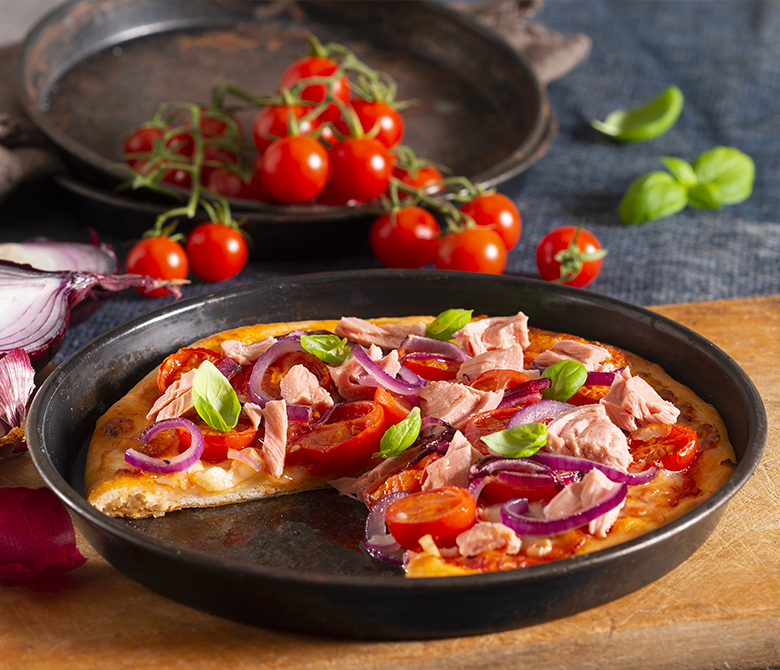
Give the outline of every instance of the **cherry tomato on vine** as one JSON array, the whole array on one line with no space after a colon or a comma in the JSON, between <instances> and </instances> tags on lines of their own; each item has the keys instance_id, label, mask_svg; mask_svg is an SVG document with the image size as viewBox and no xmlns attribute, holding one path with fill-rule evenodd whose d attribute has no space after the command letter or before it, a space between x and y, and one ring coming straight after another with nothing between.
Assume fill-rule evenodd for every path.
<instances>
[{"instance_id":1,"label":"cherry tomato on vine","mask_svg":"<svg viewBox=\"0 0 780 670\"><path fill-rule=\"evenodd\" d=\"M655 463L670 471L680 471L691 465L697 453L698 437L696 431L688 427L675 424L651 424L639 428L630 434L628 440L628 445L635 462L639 462L648 465Z\"/></svg>"},{"instance_id":2,"label":"cherry tomato on vine","mask_svg":"<svg viewBox=\"0 0 780 670\"><path fill-rule=\"evenodd\" d=\"M506 265L506 248L502 239L496 231L476 226L444 235L441 239L434 256L434 264L437 269L455 270L499 274L503 273Z\"/></svg>"},{"instance_id":3,"label":"cherry tomato on vine","mask_svg":"<svg viewBox=\"0 0 780 670\"><path fill-rule=\"evenodd\" d=\"M405 125L402 115L390 104L380 101L375 102L358 99L351 101L350 106L355 113L364 132L378 140L387 148L391 148L396 145L402 140L405 130ZM333 126L340 133L347 136L351 135L348 123L342 114ZM376 134L372 133L376 130Z\"/></svg>"},{"instance_id":4,"label":"cherry tomato on vine","mask_svg":"<svg viewBox=\"0 0 780 670\"><path fill-rule=\"evenodd\" d=\"M162 129L155 127L144 127L133 130L129 133L125 139L123 147L123 154L126 156L126 163L135 170L140 172L149 159L141 157L127 157L129 154L146 153L154 152L157 145L161 140L164 134Z\"/></svg>"},{"instance_id":5,"label":"cherry tomato on vine","mask_svg":"<svg viewBox=\"0 0 780 670\"><path fill-rule=\"evenodd\" d=\"M347 200L365 202L377 197L387 189L392 170L390 157L385 146L377 140L365 137L352 137L338 143L330 152L331 164L330 186L334 194Z\"/></svg>"},{"instance_id":6,"label":"cherry tomato on vine","mask_svg":"<svg viewBox=\"0 0 780 670\"><path fill-rule=\"evenodd\" d=\"M430 193L439 191L443 189L443 185L432 187L445 178L442 174L435 166L424 165L420 167L415 171L408 171L404 168L398 166L394 166L393 171L393 176L403 183L417 190L424 189L426 193ZM399 191L400 197L406 197L408 195Z\"/></svg>"},{"instance_id":7,"label":"cherry tomato on vine","mask_svg":"<svg viewBox=\"0 0 780 670\"><path fill-rule=\"evenodd\" d=\"M459 210L473 219L477 225L493 229L500 235L504 242L507 250L511 250L517 243L521 235L522 229L522 223L520 213L512 200L500 193L480 194L472 200L462 205Z\"/></svg>"},{"instance_id":8,"label":"cherry tomato on vine","mask_svg":"<svg viewBox=\"0 0 780 670\"><path fill-rule=\"evenodd\" d=\"M587 230L579 226L568 225L554 229L543 237L536 249L536 263L542 279L562 283L570 286L583 287L595 279L601 271L603 260L607 250L603 250L597 238Z\"/></svg>"},{"instance_id":9,"label":"cherry tomato on vine","mask_svg":"<svg viewBox=\"0 0 780 670\"><path fill-rule=\"evenodd\" d=\"M319 119L310 119L300 122L302 118L312 111L312 107L296 105L269 105L262 108L255 117L253 124L253 138L255 146L260 153L265 152L272 142L278 139L289 135L291 117L298 122L298 135L308 135L315 131L320 125Z\"/></svg>"},{"instance_id":10,"label":"cherry tomato on vine","mask_svg":"<svg viewBox=\"0 0 780 670\"><path fill-rule=\"evenodd\" d=\"M290 64L284 71L280 79L280 88L292 89L300 82L312 77L329 77L335 74L339 64L331 59L319 56L309 56L297 60ZM328 97L328 84L322 83L313 83L302 87L298 98L320 104ZM350 96L348 76L342 75L334 80L330 85L330 96L346 104ZM331 104L322 116L323 120L334 121L338 117L339 111L335 104Z\"/></svg>"},{"instance_id":11,"label":"cherry tomato on vine","mask_svg":"<svg viewBox=\"0 0 780 670\"><path fill-rule=\"evenodd\" d=\"M181 244L166 236L146 237L137 242L130 248L125 261L126 272L136 274L146 275L158 279L186 279L189 268L187 256ZM169 294L165 288L161 288L146 290L139 287L137 291L150 297L161 297Z\"/></svg>"},{"instance_id":12,"label":"cherry tomato on vine","mask_svg":"<svg viewBox=\"0 0 780 670\"><path fill-rule=\"evenodd\" d=\"M200 278L206 281L213 282L229 279L239 273L245 266L248 255L248 245L240 231L235 227L220 223L206 222L195 227L188 236L186 244L186 251L192 271Z\"/></svg>"},{"instance_id":13,"label":"cherry tomato on vine","mask_svg":"<svg viewBox=\"0 0 780 670\"><path fill-rule=\"evenodd\" d=\"M385 266L393 268L419 268L431 262L439 241L439 226L433 215L422 207L413 206L400 208L392 214L384 214L378 217L371 226L370 235L370 245L374 254Z\"/></svg>"},{"instance_id":14,"label":"cherry tomato on vine","mask_svg":"<svg viewBox=\"0 0 780 670\"><path fill-rule=\"evenodd\" d=\"M331 173L331 168L328 152L317 140L309 136L297 136L293 135L278 140L271 144L263 155L260 170L262 180L271 196L281 202L291 204L303 203L319 195L325 187Z\"/></svg>"}]
</instances>

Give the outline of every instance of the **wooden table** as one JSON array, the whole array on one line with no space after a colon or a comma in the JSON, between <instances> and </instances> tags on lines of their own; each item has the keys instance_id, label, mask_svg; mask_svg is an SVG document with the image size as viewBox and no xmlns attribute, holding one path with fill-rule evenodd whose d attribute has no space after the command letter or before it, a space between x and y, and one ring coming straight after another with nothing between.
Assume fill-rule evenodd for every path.
<instances>
[{"instance_id":1,"label":"wooden table","mask_svg":"<svg viewBox=\"0 0 780 670\"><path fill-rule=\"evenodd\" d=\"M758 387L770 418L767 451L754 476L732 501L717 529L701 549L679 568L639 591L607 605L556 622L485 636L418 642L357 642L283 634L232 623L179 605L149 591L115 571L79 537L79 547L89 561L54 584L0 584L0 669L46 669L95 668L114 670L150 667L242 670L246 668L368 670L378 668L454 669L507 668L541 669L552 668L703 668L754 669L780 665L780 448L778 430L780 415L780 295L756 298L659 307L655 310L688 326L717 344L738 362ZM28 456L0 464L0 486L41 486L41 482Z\"/></svg>"}]
</instances>

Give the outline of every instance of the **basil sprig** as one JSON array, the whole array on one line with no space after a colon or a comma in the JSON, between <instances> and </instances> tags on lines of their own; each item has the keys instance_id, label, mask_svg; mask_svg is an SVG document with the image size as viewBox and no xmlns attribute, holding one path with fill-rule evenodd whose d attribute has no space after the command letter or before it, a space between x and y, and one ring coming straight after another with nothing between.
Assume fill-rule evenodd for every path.
<instances>
[{"instance_id":1,"label":"basil sprig","mask_svg":"<svg viewBox=\"0 0 780 670\"><path fill-rule=\"evenodd\" d=\"M219 431L226 432L237 426L241 406L235 391L225 376L209 361L204 361L198 368L193 378L192 397L194 406L199 416L212 428Z\"/></svg>"},{"instance_id":2,"label":"basil sprig","mask_svg":"<svg viewBox=\"0 0 780 670\"><path fill-rule=\"evenodd\" d=\"M443 340L452 340L453 334L469 323L473 314L473 310L454 309L449 309L438 315L427 327L427 336L433 338Z\"/></svg>"},{"instance_id":3,"label":"basil sprig","mask_svg":"<svg viewBox=\"0 0 780 670\"><path fill-rule=\"evenodd\" d=\"M333 365L339 365L352 356L348 347L348 343L347 339L341 339L337 335L328 333L324 334L301 335L301 345L308 352L314 355L325 363Z\"/></svg>"},{"instance_id":4,"label":"basil sprig","mask_svg":"<svg viewBox=\"0 0 780 670\"><path fill-rule=\"evenodd\" d=\"M682 210L688 205L698 208L717 209L723 206L742 202L751 195L755 176L755 164L751 157L735 148L719 146L701 154L690 164L677 157L664 157L660 159L670 172L654 171L639 177L630 184L619 205L618 214L621 221L627 224L637 224L671 215Z\"/></svg>"},{"instance_id":5,"label":"basil sprig","mask_svg":"<svg viewBox=\"0 0 780 670\"><path fill-rule=\"evenodd\" d=\"M670 86L654 99L640 106L625 110L621 109L610 113L603 122L595 119L590 123L595 129L620 141L633 142L647 141L666 133L678 120L684 105L684 96L677 86Z\"/></svg>"},{"instance_id":6,"label":"basil sprig","mask_svg":"<svg viewBox=\"0 0 780 670\"><path fill-rule=\"evenodd\" d=\"M387 429L382 437L380 441L380 450L378 455L383 458L389 458L401 454L404 450L413 445L419 436L422 425L420 407L413 407L409 414L405 419Z\"/></svg>"},{"instance_id":7,"label":"basil sprig","mask_svg":"<svg viewBox=\"0 0 780 670\"><path fill-rule=\"evenodd\" d=\"M541 391L543 398L564 402L570 399L584 384L587 379L587 370L582 362L572 360L565 360L553 364L546 368L542 374L542 378L550 378L551 386Z\"/></svg>"},{"instance_id":8,"label":"basil sprig","mask_svg":"<svg viewBox=\"0 0 780 670\"><path fill-rule=\"evenodd\" d=\"M533 455L547 443L547 429L544 423L527 423L486 435L481 438L487 445L490 451L497 455L509 458L521 458Z\"/></svg>"}]
</instances>

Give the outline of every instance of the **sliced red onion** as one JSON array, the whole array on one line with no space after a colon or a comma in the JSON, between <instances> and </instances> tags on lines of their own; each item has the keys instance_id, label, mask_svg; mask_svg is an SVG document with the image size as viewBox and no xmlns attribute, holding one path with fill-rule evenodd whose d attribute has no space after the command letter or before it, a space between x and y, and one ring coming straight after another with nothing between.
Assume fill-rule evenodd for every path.
<instances>
[{"instance_id":1,"label":"sliced red onion","mask_svg":"<svg viewBox=\"0 0 780 670\"><path fill-rule=\"evenodd\" d=\"M507 428L511 428L520 425L528 423L542 423L548 420L556 418L565 412L576 407L568 403L552 400L544 399L532 404L525 406L512 416L507 424Z\"/></svg>"},{"instance_id":2,"label":"sliced red onion","mask_svg":"<svg viewBox=\"0 0 780 670\"><path fill-rule=\"evenodd\" d=\"M238 450L229 448L227 454L228 458L239 462L249 467L258 473L263 470L265 466L265 462L257 449L250 447Z\"/></svg>"},{"instance_id":3,"label":"sliced red onion","mask_svg":"<svg viewBox=\"0 0 780 670\"><path fill-rule=\"evenodd\" d=\"M297 423L309 423L311 419L311 408L303 405L293 405L287 404L286 406L287 416L288 420Z\"/></svg>"},{"instance_id":4,"label":"sliced red onion","mask_svg":"<svg viewBox=\"0 0 780 670\"><path fill-rule=\"evenodd\" d=\"M539 378L520 383L505 390L501 401L498 406L498 409L528 404L541 400L541 396L540 391L547 388L552 384L550 378Z\"/></svg>"},{"instance_id":5,"label":"sliced red onion","mask_svg":"<svg viewBox=\"0 0 780 670\"><path fill-rule=\"evenodd\" d=\"M627 487L626 483L622 483L602 501L590 508L561 519L540 519L527 516L529 506L527 498L515 498L503 504L500 511L502 522L521 536L546 536L560 534L580 527L586 524L618 506L625 499L627 492Z\"/></svg>"},{"instance_id":6,"label":"sliced red onion","mask_svg":"<svg viewBox=\"0 0 780 670\"><path fill-rule=\"evenodd\" d=\"M509 471L530 473L547 474L552 473L552 468L541 463L524 458L509 458L501 456L486 456L471 466L469 476L472 478L496 473L500 471Z\"/></svg>"},{"instance_id":7,"label":"sliced red onion","mask_svg":"<svg viewBox=\"0 0 780 670\"><path fill-rule=\"evenodd\" d=\"M46 488L0 487L0 536L3 540L0 544L0 580L20 580L53 578L83 565L86 560L78 550L72 521L65 507L53 492Z\"/></svg>"},{"instance_id":8,"label":"sliced red onion","mask_svg":"<svg viewBox=\"0 0 780 670\"><path fill-rule=\"evenodd\" d=\"M114 274L120 270L116 253L110 246L102 243L93 234L93 241L89 243L81 243L41 237L32 238L19 243L0 243L0 259L46 271L73 271L94 273L104 275Z\"/></svg>"},{"instance_id":9,"label":"sliced red onion","mask_svg":"<svg viewBox=\"0 0 780 670\"><path fill-rule=\"evenodd\" d=\"M588 372L584 386L611 386L616 376L622 372L624 368L620 368L613 371L596 372L592 371Z\"/></svg>"},{"instance_id":10,"label":"sliced red onion","mask_svg":"<svg viewBox=\"0 0 780 670\"><path fill-rule=\"evenodd\" d=\"M621 471L587 459L539 451L529 458L533 460L556 470L588 472L592 469L597 469L607 476L611 481L633 485L641 485L653 480L658 472L658 467L653 466L648 469L638 473L626 473Z\"/></svg>"},{"instance_id":11,"label":"sliced red onion","mask_svg":"<svg viewBox=\"0 0 780 670\"><path fill-rule=\"evenodd\" d=\"M170 459L162 459L149 456L132 448L128 449L125 453L125 460L132 466L151 472L166 474L179 472L187 469L197 461L203 453L204 447L203 435L197 426L191 421L181 417L160 420L150 426L140 435L140 439L147 443L158 433L163 430L174 429L183 429L189 432L192 438L190 447L180 454Z\"/></svg>"},{"instance_id":12,"label":"sliced red onion","mask_svg":"<svg viewBox=\"0 0 780 670\"><path fill-rule=\"evenodd\" d=\"M412 352L401 357L400 362L403 363L408 360L438 361L446 363L459 363L455 359L439 354L420 352Z\"/></svg>"},{"instance_id":13,"label":"sliced red onion","mask_svg":"<svg viewBox=\"0 0 780 670\"><path fill-rule=\"evenodd\" d=\"M468 486L468 490L471 494L475 501L478 501L482 491L485 487L489 480L489 475L482 475L470 479Z\"/></svg>"},{"instance_id":14,"label":"sliced red onion","mask_svg":"<svg viewBox=\"0 0 780 670\"><path fill-rule=\"evenodd\" d=\"M379 367L376 362L372 360L365 349L361 345L357 344L352 347L351 352L353 356L362 366L366 372L368 379L361 378L361 383L373 386L380 386L394 393L404 396L415 396L424 385L425 381L414 373L403 366L399 372L399 377L392 377Z\"/></svg>"},{"instance_id":15,"label":"sliced red onion","mask_svg":"<svg viewBox=\"0 0 780 670\"><path fill-rule=\"evenodd\" d=\"M369 554L373 557L395 565L401 565L405 551L387 530L385 522L385 515L388 508L392 503L410 494L404 491L399 491L384 496L371 510L365 524L363 543Z\"/></svg>"},{"instance_id":16,"label":"sliced red onion","mask_svg":"<svg viewBox=\"0 0 780 670\"><path fill-rule=\"evenodd\" d=\"M231 378L243 368L238 361L228 357L225 358L221 359L216 366L219 372L221 372L227 379Z\"/></svg>"},{"instance_id":17,"label":"sliced red onion","mask_svg":"<svg viewBox=\"0 0 780 670\"><path fill-rule=\"evenodd\" d=\"M273 362L286 353L301 351L305 351L301 344L299 334L297 337L293 335L281 337L262 354L255 363L248 381L248 394L251 401L259 406L264 407L267 402L274 399L262 389L262 381L266 371Z\"/></svg>"},{"instance_id":18,"label":"sliced red onion","mask_svg":"<svg viewBox=\"0 0 780 670\"><path fill-rule=\"evenodd\" d=\"M402 342L399 349L408 352L416 352L434 354L439 355L445 358L461 362L468 360L470 356L464 349L453 342L413 334L406 337Z\"/></svg>"},{"instance_id":19,"label":"sliced red onion","mask_svg":"<svg viewBox=\"0 0 780 670\"><path fill-rule=\"evenodd\" d=\"M61 342L67 328L72 307L84 300L95 288L113 292L132 287L141 287L147 289L164 287L177 297L181 296L173 280L156 280L146 276L133 274L115 275L103 275L85 272L48 272L0 260L0 355L16 348L22 348L27 352L34 367L39 370L53 357Z\"/></svg>"},{"instance_id":20,"label":"sliced red onion","mask_svg":"<svg viewBox=\"0 0 780 670\"><path fill-rule=\"evenodd\" d=\"M520 393L509 396L504 396L496 409L504 409L514 407L523 407L534 404L541 401L543 398L540 392L536 391L530 391L520 394Z\"/></svg>"}]
</instances>

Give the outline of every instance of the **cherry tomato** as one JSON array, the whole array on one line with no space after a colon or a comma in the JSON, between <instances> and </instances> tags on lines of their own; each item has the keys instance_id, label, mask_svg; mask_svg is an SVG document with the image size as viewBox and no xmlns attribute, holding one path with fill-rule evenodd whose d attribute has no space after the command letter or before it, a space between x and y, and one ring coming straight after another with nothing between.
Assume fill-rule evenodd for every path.
<instances>
[{"instance_id":1,"label":"cherry tomato","mask_svg":"<svg viewBox=\"0 0 780 670\"><path fill-rule=\"evenodd\" d=\"M217 168L211 172L208 179L205 183L206 188L212 192L227 198L253 199L254 192L252 184L244 182L240 175L224 168Z\"/></svg>"},{"instance_id":2,"label":"cherry tomato","mask_svg":"<svg viewBox=\"0 0 780 670\"><path fill-rule=\"evenodd\" d=\"M312 77L329 77L335 73L338 67L337 63L328 58L317 56L310 56L296 60L285 69L280 79L280 88L292 89L300 82ZM320 104L329 96L346 104L350 95L348 78L345 74L334 80L330 85L323 83L314 83L302 86L298 98ZM324 120L335 121L339 114L338 107L332 103L322 116Z\"/></svg>"},{"instance_id":3,"label":"cherry tomato","mask_svg":"<svg viewBox=\"0 0 780 670\"><path fill-rule=\"evenodd\" d=\"M548 502L558 493L558 489L552 479L543 479L538 486L534 486L505 481L495 476L488 476L485 485L480 494L480 504L490 505L503 503L514 498L522 497L532 501L541 501Z\"/></svg>"},{"instance_id":4,"label":"cherry tomato","mask_svg":"<svg viewBox=\"0 0 780 670\"><path fill-rule=\"evenodd\" d=\"M443 190L444 185L432 186L445 179L442 174L435 166L426 166L419 167L416 171L410 172L403 168L396 166L393 169L393 176L400 180L401 182L418 190L425 189L424 192L428 194ZM408 197L408 194L399 192L400 197Z\"/></svg>"},{"instance_id":5,"label":"cherry tomato","mask_svg":"<svg viewBox=\"0 0 780 670\"><path fill-rule=\"evenodd\" d=\"M523 372L505 369L493 369L482 373L472 380L468 385L479 390L488 391L494 391L505 390L531 380L531 376Z\"/></svg>"},{"instance_id":6,"label":"cherry tomato","mask_svg":"<svg viewBox=\"0 0 780 670\"><path fill-rule=\"evenodd\" d=\"M237 228L220 223L206 222L195 227L188 236L186 244L186 252L193 272L200 278L206 281L213 282L225 280L237 275L245 266L248 255L248 248L246 240Z\"/></svg>"},{"instance_id":7,"label":"cherry tomato","mask_svg":"<svg viewBox=\"0 0 780 670\"><path fill-rule=\"evenodd\" d=\"M434 264L437 269L455 270L499 274L503 273L506 265L506 248L502 239L497 232L486 228L475 227L442 236L434 257Z\"/></svg>"},{"instance_id":8,"label":"cherry tomato","mask_svg":"<svg viewBox=\"0 0 780 670\"><path fill-rule=\"evenodd\" d=\"M358 119L364 132L378 140L387 148L391 148L396 145L402 140L405 130L405 125L402 115L388 103L379 101L374 102L358 99L351 102L351 107ZM343 135L347 136L351 135L349 125L343 115L335 122L335 129Z\"/></svg>"},{"instance_id":9,"label":"cherry tomato","mask_svg":"<svg viewBox=\"0 0 780 670\"><path fill-rule=\"evenodd\" d=\"M482 436L494 433L505 429L509 421L519 408L517 407L506 407L506 408L491 410L478 413L469 418L463 429L463 434L476 450L485 455L491 454L486 445L481 439Z\"/></svg>"},{"instance_id":10,"label":"cherry tomato","mask_svg":"<svg viewBox=\"0 0 780 670\"><path fill-rule=\"evenodd\" d=\"M125 261L126 272L136 274L146 275L156 279L186 279L189 268L186 253L182 245L168 237L162 236L144 238L137 242L130 248ZM150 297L161 297L169 294L165 288L159 288L146 290L139 287L137 291Z\"/></svg>"},{"instance_id":11,"label":"cherry tomato","mask_svg":"<svg viewBox=\"0 0 780 670\"><path fill-rule=\"evenodd\" d=\"M321 123L317 119L301 121L299 120L312 111L312 107L296 105L269 105L261 109L255 117L253 125L253 137L256 148L260 153L264 153L275 140L289 135L291 116L298 122L298 135L308 135L318 128Z\"/></svg>"},{"instance_id":12,"label":"cherry tomato","mask_svg":"<svg viewBox=\"0 0 780 670\"><path fill-rule=\"evenodd\" d=\"M408 358L403 361L403 365L427 381L451 381L456 379L460 363L456 361L425 358Z\"/></svg>"},{"instance_id":13,"label":"cherry tomato","mask_svg":"<svg viewBox=\"0 0 780 670\"><path fill-rule=\"evenodd\" d=\"M517 243L521 235L522 229L522 223L520 213L512 200L499 193L479 195L472 200L462 205L459 210L471 217L477 225L495 230L501 237L505 244L507 250L511 250Z\"/></svg>"},{"instance_id":14,"label":"cherry tomato","mask_svg":"<svg viewBox=\"0 0 780 670\"><path fill-rule=\"evenodd\" d=\"M216 169L219 169L226 165L238 165L238 159L236 155L224 148L209 144L203 147L203 162L200 173L201 177L201 183L207 183L210 176Z\"/></svg>"},{"instance_id":15,"label":"cherry tomato","mask_svg":"<svg viewBox=\"0 0 780 670\"><path fill-rule=\"evenodd\" d=\"M387 189L392 170L390 157L385 146L377 140L364 137L353 137L338 143L330 152L331 162L331 178L330 185L333 192L346 200L368 201L380 195Z\"/></svg>"},{"instance_id":16,"label":"cherry tomato","mask_svg":"<svg viewBox=\"0 0 780 670\"><path fill-rule=\"evenodd\" d=\"M157 382L158 389L162 395L171 384L178 380L183 374L199 367L206 359L217 366L225 357L221 354L208 348L201 348L185 347L166 357L159 368Z\"/></svg>"},{"instance_id":17,"label":"cherry tomato","mask_svg":"<svg viewBox=\"0 0 780 670\"><path fill-rule=\"evenodd\" d=\"M412 407L409 402L401 398L396 397L381 387L377 387L374 396L374 401L381 405L384 412L385 420L385 429L400 422L406 418L410 412Z\"/></svg>"},{"instance_id":18,"label":"cherry tomato","mask_svg":"<svg viewBox=\"0 0 780 670\"><path fill-rule=\"evenodd\" d=\"M536 262L541 278L548 281L560 282L570 286L583 287L595 279L601 271L604 251L596 237L586 229L576 226L562 226L551 231L542 238L536 250ZM560 254L558 261L555 257Z\"/></svg>"},{"instance_id":19,"label":"cherry tomato","mask_svg":"<svg viewBox=\"0 0 780 670\"><path fill-rule=\"evenodd\" d=\"M320 194L326 186L331 171L328 152L318 141L308 136L288 136L272 143L263 155L260 171L263 182L271 196L283 203L293 204L306 202Z\"/></svg>"},{"instance_id":20,"label":"cherry tomato","mask_svg":"<svg viewBox=\"0 0 780 670\"><path fill-rule=\"evenodd\" d=\"M393 268L419 268L431 262L439 241L439 225L431 213L422 207L413 206L400 208L393 214L383 214L373 222L370 232L370 245L374 254L385 266Z\"/></svg>"},{"instance_id":21,"label":"cherry tomato","mask_svg":"<svg viewBox=\"0 0 780 670\"><path fill-rule=\"evenodd\" d=\"M243 413L239 415L238 424L229 431L225 432L214 429L207 425L203 420L198 417L195 422L203 434L204 442L204 449L201 459L206 460L223 460L227 457L228 449L240 450L250 445L256 436L257 430L248 418Z\"/></svg>"},{"instance_id":22,"label":"cherry tomato","mask_svg":"<svg viewBox=\"0 0 780 670\"><path fill-rule=\"evenodd\" d=\"M315 463L325 467L332 473L345 473L357 470L370 464L373 458L373 454L379 451L379 443L384 432L385 421L383 409L378 403L368 400L337 404L325 422L314 426L311 430L298 437L290 447L295 448Z\"/></svg>"},{"instance_id":23,"label":"cherry tomato","mask_svg":"<svg viewBox=\"0 0 780 670\"><path fill-rule=\"evenodd\" d=\"M154 127L144 127L133 130L129 133L124 141L123 152L126 157L126 163L135 170L141 172L148 160L147 158L137 157L133 158L127 157L128 154L145 153L153 153L165 133L162 129Z\"/></svg>"},{"instance_id":24,"label":"cherry tomato","mask_svg":"<svg viewBox=\"0 0 780 670\"><path fill-rule=\"evenodd\" d=\"M454 547L457 536L472 527L476 522L477 507L474 499L467 489L451 486L411 494L391 503L386 512L386 522L389 532L406 549L420 551L419 539L429 533L438 547Z\"/></svg>"},{"instance_id":25,"label":"cherry tomato","mask_svg":"<svg viewBox=\"0 0 780 670\"><path fill-rule=\"evenodd\" d=\"M679 471L688 467L693 461L697 452L698 439L695 431L688 427L675 424L650 424L633 431L628 438L629 449L635 461L647 465L655 464L671 471Z\"/></svg>"}]
</instances>

